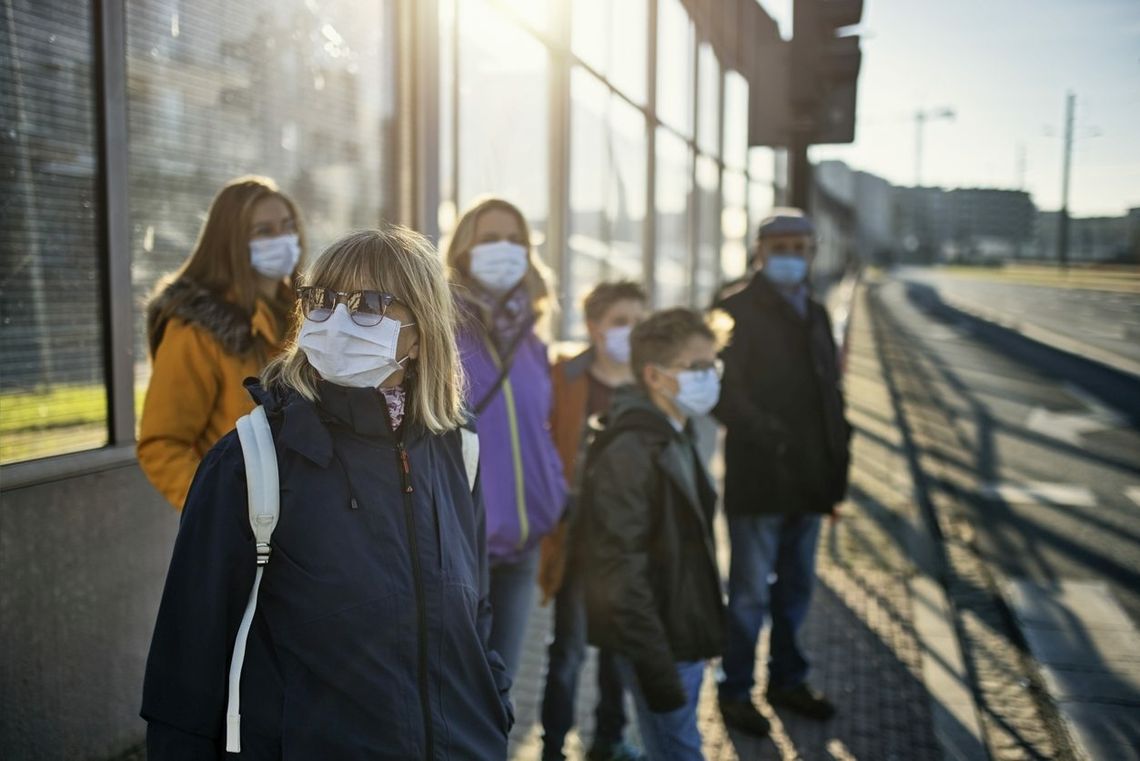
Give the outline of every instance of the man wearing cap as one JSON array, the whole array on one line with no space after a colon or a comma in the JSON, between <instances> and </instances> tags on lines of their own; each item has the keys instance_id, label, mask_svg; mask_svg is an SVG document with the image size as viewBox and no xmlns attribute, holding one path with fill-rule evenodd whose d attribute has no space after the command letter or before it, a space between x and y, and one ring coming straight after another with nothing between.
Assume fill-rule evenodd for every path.
<instances>
[{"instance_id":1,"label":"man wearing cap","mask_svg":"<svg viewBox=\"0 0 1140 761\"><path fill-rule=\"evenodd\" d=\"M827 312L811 295L808 277L814 246L814 229L810 219L797 209L783 209L761 222L751 278L725 288L717 305L734 319L733 339L723 353L725 372L720 400L713 414L726 426L725 502L731 545L727 636L719 692L720 710L727 726L759 737L768 733L769 723L751 701L757 641L767 615L772 621L766 697L769 703L821 721L834 715L834 705L807 684L809 663L796 638L809 608L822 515L832 513L844 496L847 484L849 427L845 417L836 349Z\"/></svg>"}]
</instances>

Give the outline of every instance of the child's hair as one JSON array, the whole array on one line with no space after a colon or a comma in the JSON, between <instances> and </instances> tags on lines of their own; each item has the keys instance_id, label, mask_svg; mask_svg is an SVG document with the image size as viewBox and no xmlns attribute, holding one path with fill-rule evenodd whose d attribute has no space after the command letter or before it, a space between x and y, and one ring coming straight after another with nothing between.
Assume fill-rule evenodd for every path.
<instances>
[{"instance_id":1,"label":"child's hair","mask_svg":"<svg viewBox=\"0 0 1140 761\"><path fill-rule=\"evenodd\" d=\"M583 304L584 315L587 321L594 322L601 320L612 306L620 301L631 300L647 303L647 295L645 289L638 283L628 280L601 283L594 287L585 298Z\"/></svg>"},{"instance_id":2,"label":"child's hair","mask_svg":"<svg viewBox=\"0 0 1140 761\"><path fill-rule=\"evenodd\" d=\"M630 339L632 368L637 384L645 389L644 368L652 363L666 368L674 361L688 340L696 335L714 342L718 341L717 335L699 312L684 308L672 308L655 313L633 328Z\"/></svg>"},{"instance_id":3,"label":"child's hair","mask_svg":"<svg viewBox=\"0 0 1140 761\"><path fill-rule=\"evenodd\" d=\"M420 336L418 357L407 372L409 415L433 433L442 433L464 423L462 404L465 381L456 346L456 311L440 258L434 246L422 235L404 227L392 226L384 229L353 232L333 243L301 277L301 285L320 286L338 291L378 290L390 293L411 312ZM305 354L293 339L281 355L268 365L261 375L264 386L292 388L311 401L317 400L319 376L309 363ZM295 308L295 320L298 325L303 319L298 303Z\"/></svg>"}]
</instances>

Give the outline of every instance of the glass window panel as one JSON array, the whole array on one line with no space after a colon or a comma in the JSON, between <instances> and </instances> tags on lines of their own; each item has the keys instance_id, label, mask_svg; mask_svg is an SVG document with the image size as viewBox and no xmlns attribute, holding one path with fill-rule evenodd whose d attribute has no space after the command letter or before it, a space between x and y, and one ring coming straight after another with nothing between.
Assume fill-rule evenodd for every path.
<instances>
[{"instance_id":1,"label":"glass window panel","mask_svg":"<svg viewBox=\"0 0 1140 761\"><path fill-rule=\"evenodd\" d=\"M18 0L6 3L0 50L0 216L4 221L0 238L0 464L99 447L108 442L107 411L100 296L96 130L91 3L76 4L59 0Z\"/></svg>"},{"instance_id":2,"label":"glass window panel","mask_svg":"<svg viewBox=\"0 0 1140 761\"><path fill-rule=\"evenodd\" d=\"M722 177L723 207L721 213L721 231L722 237L720 263L723 279L730 280L743 276L747 268L748 218L747 208L748 182L744 173L732 170L725 170Z\"/></svg>"},{"instance_id":3,"label":"glass window panel","mask_svg":"<svg viewBox=\"0 0 1140 761\"><path fill-rule=\"evenodd\" d=\"M608 142L610 161L609 181L607 188L607 219L611 244L608 277L642 280L644 276L643 241L643 227L646 213L647 129L644 113L618 97L611 94Z\"/></svg>"},{"instance_id":4,"label":"glass window panel","mask_svg":"<svg viewBox=\"0 0 1140 761\"><path fill-rule=\"evenodd\" d=\"M132 225L132 274L137 301L143 302L159 277L179 267L191 250L212 197L225 181L243 173L270 175L300 206L311 257L349 229L376 225L394 215L396 171L394 82L396 41L392 0L251 0L247 2L150 0L127 3L128 88L130 141L129 190ZM141 396L148 368L143 314L139 314L136 347Z\"/></svg>"},{"instance_id":5,"label":"glass window panel","mask_svg":"<svg viewBox=\"0 0 1140 761\"><path fill-rule=\"evenodd\" d=\"M456 220L455 153L454 149L455 127L455 0L439 0L439 76L440 80L439 147L440 175L440 202L436 220L442 236L450 233Z\"/></svg>"},{"instance_id":6,"label":"glass window panel","mask_svg":"<svg viewBox=\"0 0 1140 761\"><path fill-rule=\"evenodd\" d=\"M749 148L748 161L749 165L748 212L748 224L749 234L754 236L760 220L770 215L771 211L776 204L775 181L776 163L776 153L771 148L763 147Z\"/></svg>"},{"instance_id":7,"label":"glass window panel","mask_svg":"<svg viewBox=\"0 0 1140 761\"><path fill-rule=\"evenodd\" d=\"M693 97L695 41L693 24L680 0L659 0L658 11L657 90L657 114L659 119L673 127L687 137L691 137L693 130Z\"/></svg>"},{"instance_id":8,"label":"glass window panel","mask_svg":"<svg viewBox=\"0 0 1140 761\"><path fill-rule=\"evenodd\" d=\"M686 305L689 301L691 275L689 201L691 191L692 159L691 150L685 141L666 129L658 127L656 135L656 169L655 208L656 213L655 306L659 308Z\"/></svg>"},{"instance_id":9,"label":"glass window panel","mask_svg":"<svg viewBox=\"0 0 1140 761\"><path fill-rule=\"evenodd\" d=\"M540 32L549 31L553 0L498 0L498 2L513 11L516 16Z\"/></svg>"},{"instance_id":10,"label":"glass window panel","mask_svg":"<svg viewBox=\"0 0 1140 761\"><path fill-rule=\"evenodd\" d=\"M611 35L610 0L575 0L571 4L571 47L574 54L598 73L604 76L608 75L609 39Z\"/></svg>"},{"instance_id":11,"label":"glass window panel","mask_svg":"<svg viewBox=\"0 0 1140 761\"><path fill-rule=\"evenodd\" d=\"M640 281L643 277L643 226L646 210L646 128L644 114L611 92L602 82L580 67L571 72L571 158L569 234L567 244L569 258L570 298L567 329L570 338L585 338L585 326L578 305L589 291L600 281L627 278Z\"/></svg>"},{"instance_id":12,"label":"glass window panel","mask_svg":"<svg viewBox=\"0 0 1140 761\"><path fill-rule=\"evenodd\" d=\"M719 125L720 109L720 65L710 44L703 43L699 46L698 117L697 139L701 152L714 156L719 156L720 129Z\"/></svg>"},{"instance_id":13,"label":"glass window panel","mask_svg":"<svg viewBox=\"0 0 1140 761\"><path fill-rule=\"evenodd\" d=\"M617 89L636 102L645 103L647 89L648 13L647 0L621 0L615 3L608 0L575 0L571 5L571 45L574 54Z\"/></svg>"},{"instance_id":14,"label":"glass window panel","mask_svg":"<svg viewBox=\"0 0 1140 761\"><path fill-rule=\"evenodd\" d=\"M460 0L458 19L459 49L459 209L466 207L479 194L494 193L518 205L532 226L536 245L543 249L548 211L548 57L545 47L486 0Z\"/></svg>"},{"instance_id":15,"label":"glass window panel","mask_svg":"<svg viewBox=\"0 0 1140 761\"><path fill-rule=\"evenodd\" d=\"M579 306L590 289L604 278L606 259L609 253L605 207L608 166L606 115L609 93L603 83L578 66L571 71L571 107L570 216L568 228L567 253L569 257L570 302L567 306L567 337L584 338L585 327Z\"/></svg>"},{"instance_id":16,"label":"glass window panel","mask_svg":"<svg viewBox=\"0 0 1140 761\"><path fill-rule=\"evenodd\" d=\"M725 89L724 124L723 134L725 139L722 148L724 161L726 165L735 169L745 169L747 165L748 153L748 84L746 79L736 71L729 70L726 74L724 84Z\"/></svg>"},{"instance_id":17,"label":"glass window panel","mask_svg":"<svg viewBox=\"0 0 1140 761\"><path fill-rule=\"evenodd\" d=\"M613 15L609 43L610 52L609 79L615 87L637 103L644 104L647 98L648 32L648 0L619 0L609 3Z\"/></svg>"},{"instance_id":18,"label":"glass window panel","mask_svg":"<svg viewBox=\"0 0 1140 761\"><path fill-rule=\"evenodd\" d=\"M696 163L696 204L698 220L698 238L696 264L694 270L693 297L695 306L703 308L711 304L715 291L720 279L720 253L721 225L719 189L720 167L714 158L699 154Z\"/></svg>"}]
</instances>

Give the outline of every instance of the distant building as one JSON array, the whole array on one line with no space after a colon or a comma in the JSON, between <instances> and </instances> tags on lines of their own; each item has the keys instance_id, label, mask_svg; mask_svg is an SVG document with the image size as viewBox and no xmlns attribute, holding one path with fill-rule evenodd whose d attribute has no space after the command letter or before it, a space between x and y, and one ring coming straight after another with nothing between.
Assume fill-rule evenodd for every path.
<instances>
[{"instance_id":1,"label":"distant building","mask_svg":"<svg viewBox=\"0 0 1140 761\"><path fill-rule=\"evenodd\" d=\"M1032 256L1036 209L1029 195L1023 191L983 188L945 190L937 188L895 188L896 230L901 237L904 252L911 261L988 261L1024 258Z\"/></svg>"},{"instance_id":2,"label":"distant building","mask_svg":"<svg viewBox=\"0 0 1140 761\"><path fill-rule=\"evenodd\" d=\"M865 263L887 263L896 259L900 244L894 228L893 188L889 182L875 175L848 167L843 161L823 161L815 168L815 178L817 186L824 188L829 197L850 207L852 212L852 238L850 242L850 255Z\"/></svg>"},{"instance_id":3,"label":"distant building","mask_svg":"<svg viewBox=\"0 0 1140 761\"><path fill-rule=\"evenodd\" d=\"M1112 217L1074 217L1070 219L1068 259L1072 262L1140 263L1140 209L1131 209L1126 216ZM1058 256L1058 238L1059 212L1041 212L1038 216L1037 234L1035 250L1036 258L1044 260L1056 260Z\"/></svg>"}]
</instances>

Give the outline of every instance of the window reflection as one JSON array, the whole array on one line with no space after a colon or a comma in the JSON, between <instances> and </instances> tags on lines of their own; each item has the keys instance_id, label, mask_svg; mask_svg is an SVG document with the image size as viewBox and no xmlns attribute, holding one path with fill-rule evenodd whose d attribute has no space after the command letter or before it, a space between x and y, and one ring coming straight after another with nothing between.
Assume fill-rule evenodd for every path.
<instances>
[{"instance_id":1,"label":"window reflection","mask_svg":"<svg viewBox=\"0 0 1140 761\"><path fill-rule=\"evenodd\" d=\"M95 103L92 37L88 3L77 8L60 1L5 3L6 22L0 32L0 115L5 139L0 144L0 194L3 222L0 244L0 401L3 416L0 434L0 464L99 447L107 443L107 392L104 382L98 254Z\"/></svg>"},{"instance_id":2,"label":"window reflection","mask_svg":"<svg viewBox=\"0 0 1140 761\"><path fill-rule=\"evenodd\" d=\"M748 82L739 72L731 71L726 72L724 83L723 140L723 158L726 165L735 169L746 169L748 154Z\"/></svg>"},{"instance_id":3,"label":"window reflection","mask_svg":"<svg viewBox=\"0 0 1140 761\"><path fill-rule=\"evenodd\" d=\"M748 183L744 173L726 169L722 176L722 185L723 207L721 214L721 230L722 238L720 260L722 276L726 281L740 277L744 274L747 266L747 250L748 220L747 205Z\"/></svg>"},{"instance_id":4,"label":"window reflection","mask_svg":"<svg viewBox=\"0 0 1140 761\"><path fill-rule=\"evenodd\" d=\"M643 113L609 91L605 84L584 70L576 67L571 76L571 147L570 214L567 252L570 257L570 299L567 328L569 337L584 338L584 325L577 306L592 287L600 281L622 278L643 279L643 227L646 211L646 128Z\"/></svg>"},{"instance_id":5,"label":"window reflection","mask_svg":"<svg viewBox=\"0 0 1140 761\"><path fill-rule=\"evenodd\" d=\"M680 0L659 0L658 9L657 86L657 112L660 119L687 137L692 135L693 127L694 43L694 29L693 24Z\"/></svg>"},{"instance_id":6,"label":"window reflection","mask_svg":"<svg viewBox=\"0 0 1140 761\"><path fill-rule=\"evenodd\" d=\"M690 246L689 198L691 190L692 161L690 148L684 141L665 128L658 128L656 134L656 172L655 205L656 214L655 291L655 307L666 307L689 304L690 266Z\"/></svg>"},{"instance_id":7,"label":"window reflection","mask_svg":"<svg viewBox=\"0 0 1140 761\"><path fill-rule=\"evenodd\" d=\"M160 276L178 267L191 250L210 199L225 181L244 172L268 175L299 202L311 251L316 252L348 229L376 225L393 214L395 177L394 112L395 32L391 2L344 0L252 0L244 3L153 1L128 3L127 36L130 147L129 180L133 246L132 274L136 296L140 304ZM146 370L145 327L140 313L135 337L140 394L144 387Z\"/></svg>"},{"instance_id":8,"label":"window reflection","mask_svg":"<svg viewBox=\"0 0 1140 761\"><path fill-rule=\"evenodd\" d=\"M720 65L710 44L703 43L699 46L698 63L699 67L698 90L699 103L697 132L698 144L701 151L712 156L719 156L720 150Z\"/></svg>"},{"instance_id":9,"label":"window reflection","mask_svg":"<svg viewBox=\"0 0 1140 761\"><path fill-rule=\"evenodd\" d=\"M458 175L458 205L461 210L480 194L495 193L515 203L525 214L540 242L545 233L548 211L548 110L547 53L542 44L486 0L460 0L458 12L459 52Z\"/></svg>"},{"instance_id":10,"label":"window reflection","mask_svg":"<svg viewBox=\"0 0 1140 761\"><path fill-rule=\"evenodd\" d=\"M710 305L720 277L720 229L719 166L713 158L699 154L696 163L696 205L698 221L698 238L696 264L694 271L693 296L694 306L703 307Z\"/></svg>"}]
</instances>

